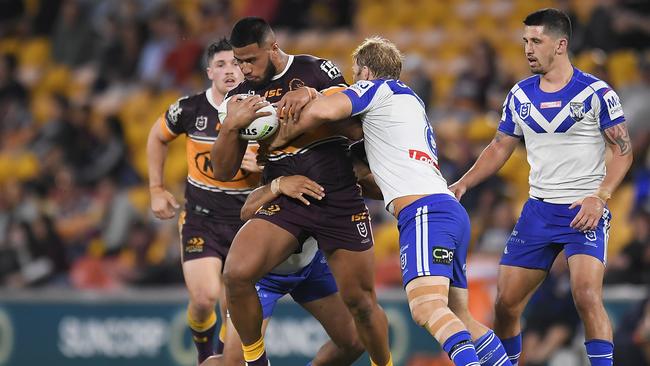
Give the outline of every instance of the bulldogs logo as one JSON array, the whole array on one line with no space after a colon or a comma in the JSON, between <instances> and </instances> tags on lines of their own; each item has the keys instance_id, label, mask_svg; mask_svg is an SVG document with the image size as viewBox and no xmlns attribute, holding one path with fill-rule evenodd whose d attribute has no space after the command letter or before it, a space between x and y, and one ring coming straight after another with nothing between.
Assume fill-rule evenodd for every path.
<instances>
[{"instance_id":1,"label":"bulldogs logo","mask_svg":"<svg viewBox=\"0 0 650 366\"><path fill-rule=\"evenodd\" d=\"M570 114L571 118L575 120L577 122L581 121L584 117L585 113L584 103L582 102L571 102L570 105Z\"/></svg>"}]
</instances>

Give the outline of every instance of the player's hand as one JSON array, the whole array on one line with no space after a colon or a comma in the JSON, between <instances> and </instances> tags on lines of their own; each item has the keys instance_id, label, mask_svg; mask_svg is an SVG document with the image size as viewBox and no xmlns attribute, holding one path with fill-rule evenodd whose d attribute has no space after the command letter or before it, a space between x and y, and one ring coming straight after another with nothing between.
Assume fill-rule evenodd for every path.
<instances>
[{"instance_id":1,"label":"player's hand","mask_svg":"<svg viewBox=\"0 0 650 366\"><path fill-rule=\"evenodd\" d=\"M324 188L312 180L304 176L298 175L292 176L285 176L280 179L279 184L279 190L282 194L299 200L306 205L310 205L310 203L304 196L304 194L320 201L325 195Z\"/></svg>"},{"instance_id":2,"label":"player's hand","mask_svg":"<svg viewBox=\"0 0 650 366\"><path fill-rule=\"evenodd\" d=\"M305 105L311 101L312 97L316 93L314 89L310 89L307 87L302 87L286 93L276 105L280 121L287 118L287 117L292 116L294 121L299 121L300 114Z\"/></svg>"},{"instance_id":3,"label":"player's hand","mask_svg":"<svg viewBox=\"0 0 650 366\"><path fill-rule=\"evenodd\" d=\"M244 155L242 160L241 169L247 172L252 173L261 173L263 169L263 166L258 165L257 155L254 151L247 150Z\"/></svg>"},{"instance_id":4,"label":"player's hand","mask_svg":"<svg viewBox=\"0 0 650 366\"><path fill-rule=\"evenodd\" d=\"M454 195L459 202L461 198L464 194L465 194L468 188L461 180L459 180L448 187L448 188Z\"/></svg>"},{"instance_id":5,"label":"player's hand","mask_svg":"<svg viewBox=\"0 0 650 366\"><path fill-rule=\"evenodd\" d=\"M175 210L180 207L173 195L168 191L161 187L154 187L150 188L151 204L151 208L154 214L154 216L160 219L169 219L174 217L176 212Z\"/></svg>"},{"instance_id":6,"label":"player's hand","mask_svg":"<svg viewBox=\"0 0 650 366\"><path fill-rule=\"evenodd\" d=\"M580 205L581 207L578 213L572 221L570 227L582 232L590 230L594 230L597 226L600 219L602 218L605 206L604 202L599 198L595 196L587 196L571 204L569 208L570 210Z\"/></svg>"},{"instance_id":7,"label":"player's hand","mask_svg":"<svg viewBox=\"0 0 650 366\"><path fill-rule=\"evenodd\" d=\"M257 112L262 108L270 104L265 99L257 95L243 98L244 99L234 97L229 100L227 106L227 110L228 112L226 117L222 123L222 128L234 129L238 129L246 127L254 120L260 117L271 115L271 112Z\"/></svg>"},{"instance_id":8,"label":"player's hand","mask_svg":"<svg viewBox=\"0 0 650 366\"><path fill-rule=\"evenodd\" d=\"M272 150L280 149L288 144L300 134L298 133L293 115L290 115L280 120L279 121L279 130L272 137L269 142L269 149Z\"/></svg>"}]
</instances>

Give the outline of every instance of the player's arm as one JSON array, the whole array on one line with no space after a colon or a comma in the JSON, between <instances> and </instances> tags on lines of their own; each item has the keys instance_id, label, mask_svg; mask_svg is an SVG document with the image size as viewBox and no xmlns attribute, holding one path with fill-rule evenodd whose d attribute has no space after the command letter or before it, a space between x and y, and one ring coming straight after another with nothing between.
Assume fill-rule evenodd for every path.
<instances>
[{"instance_id":1,"label":"player's arm","mask_svg":"<svg viewBox=\"0 0 650 366\"><path fill-rule=\"evenodd\" d=\"M164 126L164 117L161 116L152 127L149 133L146 147L149 178L149 185L151 201L151 207L155 216L161 219L168 219L174 217L176 209L180 207L172 194L165 189L163 180L164 166L167 154L167 144L177 136L175 135Z\"/></svg>"},{"instance_id":2,"label":"player's arm","mask_svg":"<svg viewBox=\"0 0 650 366\"><path fill-rule=\"evenodd\" d=\"M448 188L453 192L457 199L460 199L467 190L477 185L490 176L496 173L506 162L513 152L520 140L518 137L512 136L498 130L496 135L487 147L483 151L477 160L467 173Z\"/></svg>"},{"instance_id":3,"label":"player's arm","mask_svg":"<svg viewBox=\"0 0 650 366\"><path fill-rule=\"evenodd\" d=\"M602 216L606 202L610 199L612 194L621 183L628 171L632 163L633 159L632 147L626 123L624 122L605 129L602 133L605 139L607 151L606 166L606 174L598 190L591 195L584 198L573 203L570 208L580 205L581 209L571 223L571 227L581 231L592 230L596 228Z\"/></svg>"},{"instance_id":4,"label":"player's arm","mask_svg":"<svg viewBox=\"0 0 650 366\"><path fill-rule=\"evenodd\" d=\"M246 141L239 138L239 129L246 127L255 119L264 116L270 115L270 112L257 112L269 103L259 96L252 96L244 99L232 98L228 102L227 107L228 113L222 124L218 137L213 145L211 149L211 162L215 179L222 181L227 181L233 178L241 167L242 161L248 145Z\"/></svg>"},{"instance_id":5,"label":"player's arm","mask_svg":"<svg viewBox=\"0 0 650 366\"><path fill-rule=\"evenodd\" d=\"M325 96L315 92L316 97L305 106L300 115L300 119L296 121L291 117L283 119L276 137L271 144L271 148L277 148L285 145L300 135L306 132L314 129L326 123L346 119L352 115L352 104L349 98L343 93L337 93Z\"/></svg>"},{"instance_id":6,"label":"player's arm","mask_svg":"<svg viewBox=\"0 0 650 366\"><path fill-rule=\"evenodd\" d=\"M325 195L324 188L312 180L304 176L298 175L292 176L282 176L275 179L270 183L254 190L248 197L241 210L240 217L244 221L251 219L259 208L277 198L282 194L299 200L306 205L311 205L304 194L320 201Z\"/></svg>"},{"instance_id":7,"label":"player's arm","mask_svg":"<svg viewBox=\"0 0 650 366\"><path fill-rule=\"evenodd\" d=\"M598 191L600 198L608 198L616 189L620 184L624 178L633 162L632 146L626 123L624 122L608 128L603 131L603 135L606 142L606 146L609 152L609 158L606 162L606 174L603 181L600 186Z\"/></svg>"}]
</instances>

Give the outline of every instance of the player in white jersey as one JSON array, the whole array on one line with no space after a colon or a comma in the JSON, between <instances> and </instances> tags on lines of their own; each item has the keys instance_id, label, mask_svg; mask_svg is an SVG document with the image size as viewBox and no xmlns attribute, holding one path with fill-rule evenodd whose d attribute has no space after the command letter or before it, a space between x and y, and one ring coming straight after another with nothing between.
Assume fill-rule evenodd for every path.
<instances>
[{"instance_id":1,"label":"player in white jersey","mask_svg":"<svg viewBox=\"0 0 650 366\"><path fill-rule=\"evenodd\" d=\"M474 320L467 309L468 298L465 263L469 242L470 228L468 214L447 188L447 184L439 170L435 139L422 102L412 90L398 79L401 71L401 54L393 44L383 38L375 37L364 41L353 54L355 84L340 93L320 97L315 90L309 93L318 96L303 109L297 122L288 121L281 126L273 145L282 145L301 133L329 121L338 121L355 115L361 119L368 161L375 180L381 191L388 210L397 218L400 237L400 257L403 281L414 321L427 329L442 346L456 365L493 365L511 365L500 341L491 330Z\"/></svg>"},{"instance_id":2,"label":"player in white jersey","mask_svg":"<svg viewBox=\"0 0 650 366\"><path fill-rule=\"evenodd\" d=\"M620 101L615 92L604 82L573 67L568 56L568 45L571 33L570 21L567 15L556 9L543 9L530 14L524 21L524 48L533 76L518 83L507 96L497 134L469 171L449 188L459 197L502 167L523 137L530 166L530 196L507 243L500 265L496 306L495 329L515 366L521 352L521 332L520 317L530 297L543 280L559 252L564 249L569 265L573 298L585 328L587 354L592 365L612 365L613 346L611 325L601 299L602 283L605 266L610 213L605 204L624 177L632 162L631 146ZM605 160L607 150L612 158Z\"/></svg>"}]
</instances>

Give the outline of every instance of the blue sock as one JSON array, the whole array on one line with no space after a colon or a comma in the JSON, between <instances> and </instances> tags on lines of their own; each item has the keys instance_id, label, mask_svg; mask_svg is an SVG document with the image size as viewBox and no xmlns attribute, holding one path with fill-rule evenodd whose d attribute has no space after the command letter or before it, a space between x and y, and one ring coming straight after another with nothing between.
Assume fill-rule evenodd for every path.
<instances>
[{"instance_id":1,"label":"blue sock","mask_svg":"<svg viewBox=\"0 0 650 366\"><path fill-rule=\"evenodd\" d=\"M603 340L597 339L593 339L585 342L585 345L587 353L591 366L613 366L613 350L614 346L611 342Z\"/></svg>"},{"instance_id":2,"label":"blue sock","mask_svg":"<svg viewBox=\"0 0 650 366\"><path fill-rule=\"evenodd\" d=\"M509 338L501 339L504 348L509 358L512 365L517 366L518 365L518 361L520 357L522 349L522 337L520 332L519 334L513 337Z\"/></svg>"},{"instance_id":3,"label":"blue sock","mask_svg":"<svg viewBox=\"0 0 650 366\"><path fill-rule=\"evenodd\" d=\"M311 361L305 366L312 366L312 362Z\"/></svg>"},{"instance_id":4,"label":"blue sock","mask_svg":"<svg viewBox=\"0 0 650 366\"><path fill-rule=\"evenodd\" d=\"M460 331L447 339L443 345L443 348L453 362L457 366L480 366L474 345L471 341L470 333L466 331Z\"/></svg>"},{"instance_id":5,"label":"blue sock","mask_svg":"<svg viewBox=\"0 0 650 366\"><path fill-rule=\"evenodd\" d=\"M480 364L484 366L510 366L512 365L500 340L494 333L492 330L488 330L488 332L474 342L477 355L480 360Z\"/></svg>"}]
</instances>

